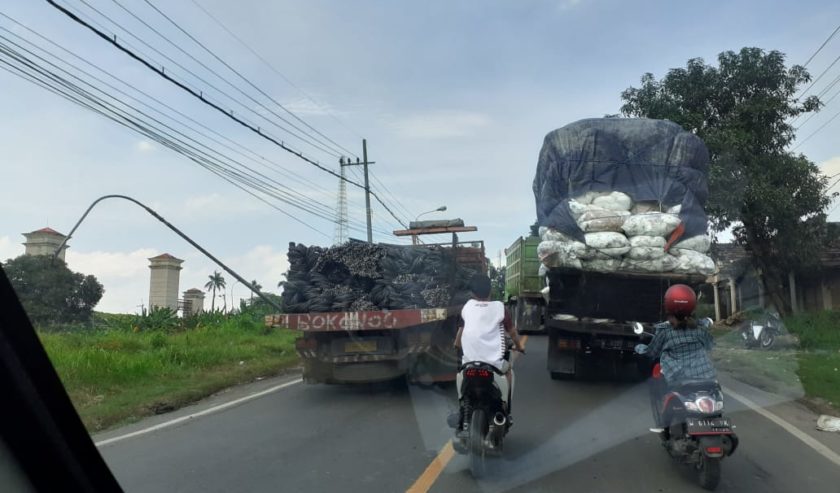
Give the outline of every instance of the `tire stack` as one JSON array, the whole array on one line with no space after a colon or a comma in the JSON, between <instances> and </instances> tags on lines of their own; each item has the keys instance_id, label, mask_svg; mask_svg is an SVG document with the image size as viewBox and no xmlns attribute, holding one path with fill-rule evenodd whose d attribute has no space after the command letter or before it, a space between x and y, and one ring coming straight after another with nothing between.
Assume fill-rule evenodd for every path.
<instances>
[{"instance_id":1,"label":"tire stack","mask_svg":"<svg viewBox=\"0 0 840 493\"><path fill-rule=\"evenodd\" d=\"M288 254L290 266L282 296L287 313L366 311L439 307L445 307L463 303L469 298L468 283L474 272L458 265L450 249L438 247L424 247L372 244L351 241L347 243L329 248L290 243Z\"/></svg>"}]
</instances>

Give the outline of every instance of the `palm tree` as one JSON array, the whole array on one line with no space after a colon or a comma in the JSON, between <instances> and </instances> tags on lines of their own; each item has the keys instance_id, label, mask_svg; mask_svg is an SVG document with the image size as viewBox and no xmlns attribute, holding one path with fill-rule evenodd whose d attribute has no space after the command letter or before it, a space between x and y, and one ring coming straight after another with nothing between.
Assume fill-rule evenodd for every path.
<instances>
[{"instance_id":1,"label":"palm tree","mask_svg":"<svg viewBox=\"0 0 840 493\"><path fill-rule=\"evenodd\" d=\"M259 291L263 288L262 287L256 280L252 280L251 283L251 289L252 287L250 298L250 303L252 306L253 302L254 290Z\"/></svg>"},{"instance_id":2,"label":"palm tree","mask_svg":"<svg viewBox=\"0 0 840 493\"><path fill-rule=\"evenodd\" d=\"M216 290L226 288L226 283L224 278L219 271L215 271L212 275L208 276L209 280L204 286L206 290L211 291L212 289L211 308L211 312L215 311L215 306Z\"/></svg>"}]
</instances>

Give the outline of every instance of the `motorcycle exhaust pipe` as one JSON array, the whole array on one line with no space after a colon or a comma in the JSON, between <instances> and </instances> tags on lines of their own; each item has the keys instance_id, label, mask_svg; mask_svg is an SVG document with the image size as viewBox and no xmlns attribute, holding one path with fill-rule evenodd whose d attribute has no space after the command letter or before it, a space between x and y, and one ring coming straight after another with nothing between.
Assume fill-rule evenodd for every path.
<instances>
[{"instance_id":1,"label":"motorcycle exhaust pipe","mask_svg":"<svg viewBox=\"0 0 840 493\"><path fill-rule=\"evenodd\" d=\"M494 425L501 427L501 426L505 425L507 420L506 416L502 413L501 412L497 412L494 416L493 421Z\"/></svg>"}]
</instances>

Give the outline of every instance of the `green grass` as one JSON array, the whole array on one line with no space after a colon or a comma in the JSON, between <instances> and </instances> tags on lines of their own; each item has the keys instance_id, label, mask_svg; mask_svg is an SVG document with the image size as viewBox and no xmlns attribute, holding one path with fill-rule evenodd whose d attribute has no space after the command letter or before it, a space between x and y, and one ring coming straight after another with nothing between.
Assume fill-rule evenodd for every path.
<instances>
[{"instance_id":1,"label":"green grass","mask_svg":"<svg viewBox=\"0 0 840 493\"><path fill-rule=\"evenodd\" d=\"M823 409L827 407L836 411L840 406L840 312L824 311L796 315L784 318L785 326L794 337L788 336L778 339L774 350L744 349L737 330L725 330L718 328L713 331L716 337L717 347L713 354L716 365L741 380L773 393L794 397L804 395L807 402Z\"/></svg>"},{"instance_id":2,"label":"green grass","mask_svg":"<svg viewBox=\"0 0 840 493\"><path fill-rule=\"evenodd\" d=\"M805 350L840 350L840 311L822 311L792 316L785 318L785 325L790 332L796 334L800 340L800 347Z\"/></svg>"},{"instance_id":3,"label":"green grass","mask_svg":"<svg viewBox=\"0 0 840 493\"><path fill-rule=\"evenodd\" d=\"M40 332L40 338L86 426L93 432L192 402L232 385L253 380L257 376L271 375L298 362L294 347L295 333L287 330L267 330L257 316L240 315L205 325L198 323L193 329L167 331L159 330L135 331L120 328L66 332Z\"/></svg>"}]
</instances>

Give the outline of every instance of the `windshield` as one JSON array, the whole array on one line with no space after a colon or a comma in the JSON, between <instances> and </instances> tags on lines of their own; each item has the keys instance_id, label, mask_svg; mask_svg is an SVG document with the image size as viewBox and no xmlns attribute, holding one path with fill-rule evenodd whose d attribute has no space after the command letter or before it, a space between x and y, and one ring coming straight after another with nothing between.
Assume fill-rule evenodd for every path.
<instances>
[{"instance_id":1,"label":"windshield","mask_svg":"<svg viewBox=\"0 0 840 493\"><path fill-rule=\"evenodd\" d=\"M796 491L835 492L840 480L840 249L838 200L840 108L840 5L825 1L773 6L748 0L707 9L586 0L474 3L295 1L18 0L0 6L0 104L3 108L0 255L2 267L96 447L125 491Z\"/></svg>"}]
</instances>

